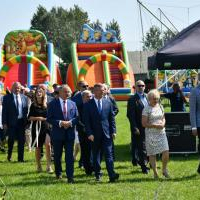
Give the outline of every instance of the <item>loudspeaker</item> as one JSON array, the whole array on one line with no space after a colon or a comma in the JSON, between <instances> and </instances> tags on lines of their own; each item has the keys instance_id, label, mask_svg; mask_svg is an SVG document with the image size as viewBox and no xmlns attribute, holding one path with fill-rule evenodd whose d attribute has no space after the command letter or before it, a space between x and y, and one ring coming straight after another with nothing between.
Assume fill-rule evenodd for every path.
<instances>
[{"instance_id":1,"label":"loudspeaker","mask_svg":"<svg viewBox=\"0 0 200 200\"><path fill-rule=\"evenodd\" d=\"M172 153L195 153L197 152L196 137L192 136L189 113L185 112L172 112L168 113L165 113L166 123L166 132L168 139L169 147L169 151Z\"/></svg>"}]
</instances>

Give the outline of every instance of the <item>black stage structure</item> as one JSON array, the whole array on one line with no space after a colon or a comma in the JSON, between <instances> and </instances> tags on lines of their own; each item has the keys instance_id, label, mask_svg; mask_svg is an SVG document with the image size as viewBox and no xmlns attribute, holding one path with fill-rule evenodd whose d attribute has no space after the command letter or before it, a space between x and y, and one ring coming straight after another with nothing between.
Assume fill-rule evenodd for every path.
<instances>
[{"instance_id":1,"label":"black stage structure","mask_svg":"<svg viewBox=\"0 0 200 200\"><path fill-rule=\"evenodd\" d=\"M154 56L148 58L148 69L151 70L156 70L154 69L163 70L168 70L189 69L199 69L200 67L200 20L199 20L188 27L184 29L176 35L173 39L168 42L160 49L158 51Z\"/></svg>"}]
</instances>

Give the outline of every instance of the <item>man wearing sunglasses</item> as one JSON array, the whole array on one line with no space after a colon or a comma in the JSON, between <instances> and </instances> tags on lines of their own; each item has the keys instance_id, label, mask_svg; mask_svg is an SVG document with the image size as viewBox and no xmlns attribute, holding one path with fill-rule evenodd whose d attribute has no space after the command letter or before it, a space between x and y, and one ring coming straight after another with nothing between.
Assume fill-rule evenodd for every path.
<instances>
[{"instance_id":1,"label":"man wearing sunglasses","mask_svg":"<svg viewBox=\"0 0 200 200\"><path fill-rule=\"evenodd\" d=\"M143 173L147 175L149 168L146 167L147 159L145 145L145 130L142 126L142 111L144 107L148 104L147 100L146 95L144 92L145 88L145 84L142 80L138 80L136 83L136 92L133 96L132 95L128 101L127 108L127 116L129 120L130 124L131 132L131 143L132 163L134 167L138 164L140 165Z\"/></svg>"}]
</instances>

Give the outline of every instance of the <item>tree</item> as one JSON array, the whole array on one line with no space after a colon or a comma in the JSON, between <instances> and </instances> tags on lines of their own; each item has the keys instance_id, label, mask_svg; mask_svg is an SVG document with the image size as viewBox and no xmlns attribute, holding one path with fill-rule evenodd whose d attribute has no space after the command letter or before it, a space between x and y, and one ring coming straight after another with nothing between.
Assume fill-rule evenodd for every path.
<instances>
[{"instance_id":1,"label":"tree","mask_svg":"<svg viewBox=\"0 0 200 200\"><path fill-rule=\"evenodd\" d=\"M177 33L178 32L173 33L169 30L164 31L163 34L161 33L160 28L156 26L152 26L146 34L146 35L143 42L143 50L147 50L152 51L160 49L165 43L174 37Z\"/></svg>"},{"instance_id":2,"label":"tree","mask_svg":"<svg viewBox=\"0 0 200 200\"><path fill-rule=\"evenodd\" d=\"M121 34L120 27L118 23L115 19L111 19L113 20L111 21L107 24L106 25L106 30L110 30L111 29L116 31L116 36L119 41L123 40L122 39Z\"/></svg>"},{"instance_id":3,"label":"tree","mask_svg":"<svg viewBox=\"0 0 200 200\"><path fill-rule=\"evenodd\" d=\"M70 49L72 42L77 42L79 38L82 26L86 23L89 23L88 13L82 9L77 5L69 9L65 9L61 7L54 7L49 11L43 6L39 5L31 20L31 29L35 29L43 32L46 36L48 41L53 42L55 48L55 52L63 61L66 65L61 65L61 73L63 78L65 79L66 67L71 61L71 53ZM110 23L106 25L107 29L114 29L117 33L117 37L121 40L119 24L113 19ZM96 21L90 24L94 29L102 30L102 24L98 19Z\"/></svg>"},{"instance_id":4,"label":"tree","mask_svg":"<svg viewBox=\"0 0 200 200\"><path fill-rule=\"evenodd\" d=\"M83 11L80 7L76 5L68 10L61 7L54 7L48 12L43 6L39 5L36 12L33 16L33 17L31 21L31 29L36 29L42 31L47 37L48 41L52 41L54 43L56 55L57 53L62 59L65 63L70 63L71 61L70 50L71 43L74 42L78 40L81 28L84 23L88 23L89 21L87 12Z\"/></svg>"},{"instance_id":5,"label":"tree","mask_svg":"<svg viewBox=\"0 0 200 200\"><path fill-rule=\"evenodd\" d=\"M147 32L143 42L143 50L147 50L151 51L154 50L158 50L162 45L162 41L161 32L159 28L160 27L155 26L151 26L153 27L150 27L149 31Z\"/></svg>"},{"instance_id":6,"label":"tree","mask_svg":"<svg viewBox=\"0 0 200 200\"><path fill-rule=\"evenodd\" d=\"M40 5L39 5L36 12L31 20L31 29L35 29L43 32L46 36L48 41L52 41L54 45L55 49L55 53L60 57L62 58L63 62L67 64L71 63L71 54L70 49L72 41L73 42L77 42L78 40L81 28L84 23L88 23L89 21L87 12L81 9L78 5L74 5L74 7L68 10L61 7L54 7L49 11L45 10L47 9ZM65 66L67 65L62 65L61 68L61 72L63 80L65 79L66 68Z\"/></svg>"},{"instance_id":7,"label":"tree","mask_svg":"<svg viewBox=\"0 0 200 200\"><path fill-rule=\"evenodd\" d=\"M103 31L102 24L98 18L96 21L89 24L91 27L92 28L95 30L99 30Z\"/></svg>"},{"instance_id":8,"label":"tree","mask_svg":"<svg viewBox=\"0 0 200 200\"><path fill-rule=\"evenodd\" d=\"M164 44L174 37L177 33L178 32L173 33L169 30L166 30L163 34L163 40Z\"/></svg>"},{"instance_id":9,"label":"tree","mask_svg":"<svg viewBox=\"0 0 200 200\"><path fill-rule=\"evenodd\" d=\"M34 29L35 29L39 30L43 32L45 32L48 27L49 29L50 23L50 15L47 10L43 6L39 5L37 9L37 12L34 14L32 19L31 20L31 27L29 28Z\"/></svg>"}]
</instances>

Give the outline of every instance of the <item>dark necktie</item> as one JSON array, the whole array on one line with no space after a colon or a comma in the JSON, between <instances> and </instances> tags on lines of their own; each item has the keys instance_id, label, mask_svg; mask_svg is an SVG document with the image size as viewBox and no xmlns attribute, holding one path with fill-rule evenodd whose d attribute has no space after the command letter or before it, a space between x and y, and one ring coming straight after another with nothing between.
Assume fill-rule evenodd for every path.
<instances>
[{"instance_id":1,"label":"dark necktie","mask_svg":"<svg viewBox=\"0 0 200 200\"><path fill-rule=\"evenodd\" d=\"M98 109L100 115L101 113L101 104L99 99L98 101Z\"/></svg>"},{"instance_id":2,"label":"dark necktie","mask_svg":"<svg viewBox=\"0 0 200 200\"><path fill-rule=\"evenodd\" d=\"M64 99L63 104L63 114L65 121L67 118L67 114L66 105L66 101Z\"/></svg>"},{"instance_id":3,"label":"dark necktie","mask_svg":"<svg viewBox=\"0 0 200 200\"><path fill-rule=\"evenodd\" d=\"M19 116L19 95L16 95L16 104L17 112L17 116Z\"/></svg>"}]
</instances>

